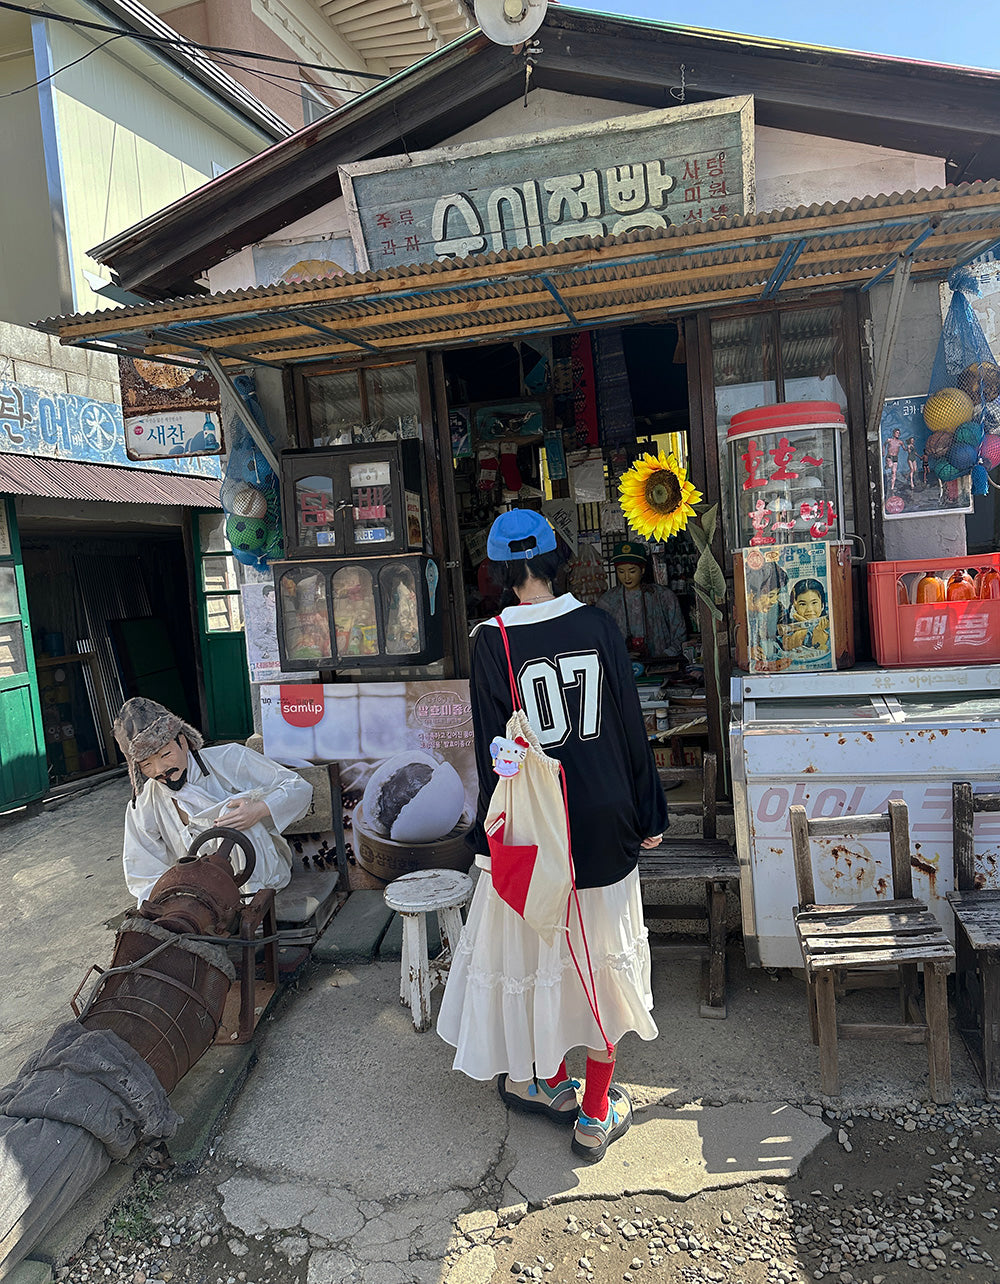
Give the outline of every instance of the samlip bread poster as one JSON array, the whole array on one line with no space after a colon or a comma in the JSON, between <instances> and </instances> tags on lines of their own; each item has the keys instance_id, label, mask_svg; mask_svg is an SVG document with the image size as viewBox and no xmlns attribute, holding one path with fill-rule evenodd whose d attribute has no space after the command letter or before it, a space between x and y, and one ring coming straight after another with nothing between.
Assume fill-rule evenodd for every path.
<instances>
[{"instance_id":1,"label":"samlip bread poster","mask_svg":"<svg viewBox=\"0 0 1000 1284\"><path fill-rule=\"evenodd\" d=\"M351 817L351 840L359 864L377 877L387 879L420 867L468 867L472 854L463 841L475 815L478 792L468 681L457 679L425 682L261 685L261 717L265 755L293 766L333 762L339 765L345 808Z\"/></svg>"}]
</instances>

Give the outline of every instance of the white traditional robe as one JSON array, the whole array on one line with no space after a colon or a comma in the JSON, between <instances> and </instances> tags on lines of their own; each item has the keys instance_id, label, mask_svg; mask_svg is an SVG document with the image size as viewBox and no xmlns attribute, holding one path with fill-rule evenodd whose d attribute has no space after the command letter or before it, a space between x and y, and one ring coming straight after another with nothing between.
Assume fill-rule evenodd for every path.
<instances>
[{"instance_id":1,"label":"white traditional robe","mask_svg":"<svg viewBox=\"0 0 1000 1284\"><path fill-rule=\"evenodd\" d=\"M157 780L147 780L134 805L126 806L123 861L126 884L139 905L146 899L156 881L184 855L197 834L219 822L211 819L197 821L192 818L232 796L243 795L265 802L271 813L271 820L253 825L246 833L256 851L256 868L242 890L249 893L265 887L282 888L290 881L292 853L280 831L306 814L312 797L311 785L296 773L239 744L226 744L202 749L199 753L209 772L204 776L193 756L188 754L188 777L184 786L175 792ZM188 816L187 824L181 819L178 807Z\"/></svg>"}]
</instances>

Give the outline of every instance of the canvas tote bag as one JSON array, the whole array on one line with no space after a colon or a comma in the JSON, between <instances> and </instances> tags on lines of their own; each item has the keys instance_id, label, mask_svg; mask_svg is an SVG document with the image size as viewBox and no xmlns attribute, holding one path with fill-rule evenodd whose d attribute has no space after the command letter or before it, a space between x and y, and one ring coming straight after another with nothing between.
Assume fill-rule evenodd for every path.
<instances>
[{"instance_id":1,"label":"canvas tote bag","mask_svg":"<svg viewBox=\"0 0 1000 1284\"><path fill-rule=\"evenodd\" d=\"M559 762L545 755L522 707L513 673L506 629L498 618L507 658L513 709L506 726L504 741L494 741L494 767L500 754L521 759L513 774L498 774L498 780L488 808L485 825L490 857L492 882L497 894L551 946L558 932L567 930L567 913L573 878L566 805Z\"/></svg>"}]
</instances>

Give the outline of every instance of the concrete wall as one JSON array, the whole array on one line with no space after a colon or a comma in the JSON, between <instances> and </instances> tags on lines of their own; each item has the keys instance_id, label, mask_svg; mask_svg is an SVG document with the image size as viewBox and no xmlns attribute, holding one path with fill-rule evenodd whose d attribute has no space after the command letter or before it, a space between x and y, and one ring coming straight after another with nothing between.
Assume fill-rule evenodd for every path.
<instances>
[{"instance_id":1,"label":"concrete wall","mask_svg":"<svg viewBox=\"0 0 1000 1284\"><path fill-rule=\"evenodd\" d=\"M84 349L60 346L58 339L27 328L6 322L0 322L0 378L47 391L91 398L98 401L121 403L117 358L113 355Z\"/></svg>"},{"instance_id":2,"label":"concrete wall","mask_svg":"<svg viewBox=\"0 0 1000 1284\"><path fill-rule=\"evenodd\" d=\"M928 389L933 362L941 332L942 320L939 286L936 282L912 284L907 292L890 369L887 397L926 395ZM965 554L966 549L965 515L955 514L950 516L902 518L884 521L886 560L940 557ZM886 284L871 290L872 327L876 343L883 329L892 286Z\"/></svg>"}]
</instances>

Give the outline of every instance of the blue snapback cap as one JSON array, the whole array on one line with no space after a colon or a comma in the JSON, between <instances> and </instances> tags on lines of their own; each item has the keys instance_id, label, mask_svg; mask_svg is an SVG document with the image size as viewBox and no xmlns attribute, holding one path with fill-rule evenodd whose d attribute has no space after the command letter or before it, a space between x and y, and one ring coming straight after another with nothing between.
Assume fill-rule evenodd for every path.
<instances>
[{"instance_id":1,"label":"blue snapback cap","mask_svg":"<svg viewBox=\"0 0 1000 1284\"><path fill-rule=\"evenodd\" d=\"M487 554L492 561L526 560L543 553L554 551L557 543L554 529L541 514L529 509L515 509L499 515L491 526L488 537ZM512 549L511 545L526 544L524 548Z\"/></svg>"}]
</instances>

